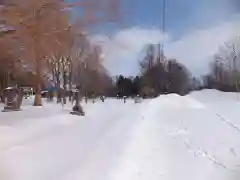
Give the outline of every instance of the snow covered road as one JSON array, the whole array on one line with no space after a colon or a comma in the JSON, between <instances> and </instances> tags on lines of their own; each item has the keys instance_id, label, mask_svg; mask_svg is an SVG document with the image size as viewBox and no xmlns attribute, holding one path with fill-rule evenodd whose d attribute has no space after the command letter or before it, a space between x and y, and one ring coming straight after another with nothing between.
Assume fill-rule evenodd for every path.
<instances>
[{"instance_id":1,"label":"snow covered road","mask_svg":"<svg viewBox=\"0 0 240 180\"><path fill-rule=\"evenodd\" d=\"M32 114L32 118L20 119L16 119L16 114L10 114L2 120L1 132L0 165L1 170L0 175L1 179L16 180L40 180L79 179L79 177L86 179L106 179L110 167L112 167L119 156L122 148L128 140L132 127L137 123L141 105L133 106L133 101L126 104L110 100L103 105L102 103L90 104L86 107L88 116L84 117L73 116L68 114L68 110L63 111L60 109L49 105L35 110L40 117L36 119L34 119L36 113ZM20 116L26 117L25 113L31 113L28 108L33 109L27 106L23 111L14 113L22 113ZM2 117L8 115L5 113L1 113ZM45 111L50 108L50 112Z\"/></svg>"},{"instance_id":2,"label":"snow covered road","mask_svg":"<svg viewBox=\"0 0 240 180\"><path fill-rule=\"evenodd\" d=\"M0 113L0 180L7 180L119 180L207 180L235 180L240 178L240 102L236 94L207 90L193 93L184 97L173 94L161 96L153 100L147 100L138 105L129 100L126 104L119 100L109 99L104 103L99 103L83 105L87 112L86 117L73 116L68 114L70 107L62 108L48 103L42 108L36 108L25 105L23 112L7 113Z\"/></svg>"}]
</instances>

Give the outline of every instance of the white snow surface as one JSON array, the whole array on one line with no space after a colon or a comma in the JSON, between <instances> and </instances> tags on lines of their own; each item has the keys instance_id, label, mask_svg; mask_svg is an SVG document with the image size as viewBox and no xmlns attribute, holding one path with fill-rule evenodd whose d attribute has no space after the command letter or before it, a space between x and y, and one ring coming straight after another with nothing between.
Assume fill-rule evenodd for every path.
<instances>
[{"instance_id":1,"label":"white snow surface","mask_svg":"<svg viewBox=\"0 0 240 180\"><path fill-rule=\"evenodd\" d=\"M240 175L240 96L236 93L226 93L215 90L204 90L185 96L180 96L175 94L163 95L155 99L141 101L143 102L135 105L134 100L128 100L125 104L123 100L107 99L103 104L99 99L93 104L90 100L88 104L82 102L86 115L85 117L70 115L71 103L67 104L64 108L54 103L45 102L43 107L32 107L32 99L24 101L21 112L0 112L0 180L7 180L136 180L238 180Z\"/></svg>"}]
</instances>

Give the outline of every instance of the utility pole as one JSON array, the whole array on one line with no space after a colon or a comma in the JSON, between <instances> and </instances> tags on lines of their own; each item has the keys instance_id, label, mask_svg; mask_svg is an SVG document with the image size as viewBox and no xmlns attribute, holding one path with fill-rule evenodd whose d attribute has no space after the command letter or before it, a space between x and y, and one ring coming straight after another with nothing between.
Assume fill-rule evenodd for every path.
<instances>
[{"instance_id":1,"label":"utility pole","mask_svg":"<svg viewBox=\"0 0 240 180\"><path fill-rule=\"evenodd\" d=\"M160 14L161 18L160 29L162 34L163 34L164 37L165 33L165 27L166 11L166 0L162 0L162 4L161 15ZM158 55L157 59L157 63L160 63L164 61L164 39L165 38L161 39L159 43L156 48L157 48Z\"/></svg>"},{"instance_id":2,"label":"utility pole","mask_svg":"<svg viewBox=\"0 0 240 180\"><path fill-rule=\"evenodd\" d=\"M164 37L165 34L165 28L166 14L166 0L162 0L162 21L161 30L163 34ZM163 39L160 44L160 57L161 61L164 61L164 39Z\"/></svg>"},{"instance_id":3,"label":"utility pole","mask_svg":"<svg viewBox=\"0 0 240 180\"><path fill-rule=\"evenodd\" d=\"M163 13L162 17L163 15L162 20L162 29L164 37L165 37L165 26L166 16L165 18L166 14L166 0L163 0ZM165 39L163 39L162 46L162 60L164 60L164 43Z\"/></svg>"},{"instance_id":4,"label":"utility pole","mask_svg":"<svg viewBox=\"0 0 240 180\"><path fill-rule=\"evenodd\" d=\"M160 62L163 63L164 68L165 68L164 55L164 43L165 37L164 39L165 35L165 27L166 11L166 0L162 0L162 19L161 30L163 35L162 39L160 43L160 49L159 51L160 55L159 59L160 57ZM166 82L162 82L160 86L160 87L163 91L165 94L168 88L167 85L168 87L166 80L168 81L167 79L169 78L167 77L166 76L164 81Z\"/></svg>"}]
</instances>

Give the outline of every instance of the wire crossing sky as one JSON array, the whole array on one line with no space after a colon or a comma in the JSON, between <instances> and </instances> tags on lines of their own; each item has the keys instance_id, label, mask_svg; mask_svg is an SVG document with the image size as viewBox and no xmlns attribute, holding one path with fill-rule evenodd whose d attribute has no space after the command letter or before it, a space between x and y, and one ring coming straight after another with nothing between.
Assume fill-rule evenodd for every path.
<instances>
[{"instance_id":1,"label":"wire crossing sky","mask_svg":"<svg viewBox=\"0 0 240 180\"><path fill-rule=\"evenodd\" d=\"M238 0L193 0L166 0L165 19L165 32L163 35L162 28L163 0L122 0L122 10L124 13L122 18L124 22L116 25L109 25L103 24L101 27L95 28L93 39L98 42L103 46L104 57L106 58L105 63L111 74L115 75L119 74L132 75L139 73L139 68L138 63L142 56L141 52L147 44L153 43L155 44L160 42L164 39L164 48L168 57L175 58L183 63L195 74L199 75L207 72L209 61L212 55L224 41L226 41L233 35L237 28L239 23L239 13L240 9Z\"/></svg>"}]
</instances>

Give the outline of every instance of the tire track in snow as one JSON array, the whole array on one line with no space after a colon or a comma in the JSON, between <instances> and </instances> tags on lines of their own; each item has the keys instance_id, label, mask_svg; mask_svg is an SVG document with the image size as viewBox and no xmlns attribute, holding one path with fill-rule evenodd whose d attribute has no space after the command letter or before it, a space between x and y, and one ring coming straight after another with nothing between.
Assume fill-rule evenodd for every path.
<instances>
[{"instance_id":1,"label":"tire track in snow","mask_svg":"<svg viewBox=\"0 0 240 180\"><path fill-rule=\"evenodd\" d=\"M222 116L224 115L222 115L212 108L208 105L202 102L191 96L191 98L200 103L203 104L206 109L207 110L212 113L216 115L218 117L219 117L220 120L228 125L232 128L235 129L239 134L240 132L240 127L237 126L232 123L231 121L227 120L228 119Z\"/></svg>"},{"instance_id":2,"label":"tire track in snow","mask_svg":"<svg viewBox=\"0 0 240 180\"><path fill-rule=\"evenodd\" d=\"M174 139L177 139L181 141L187 149L191 151L195 157L204 157L209 161L225 169L229 169L225 164L221 162L208 151L204 150L202 147L194 148L194 147L191 142L187 139L182 137L181 134L188 134L188 129L185 127L184 129L180 128L177 128L177 131L173 132L175 133L170 133L170 136L173 136ZM217 112L212 111L212 109L210 108L204 103L192 97L185 97L185 96L181 98L185 98L184 101L188 101L190 104L193 103L193 105L197 107L196 105L201 106L208 111L209 111L212 113L214 112L214 114L218 116L222 121L230 126L236 130L240 133L240 129L236 126L230 122L228 121L219 114ZM183 123L182 121L181 124Z\"/></svg>"},{"instance_id":3,"label":"tire track in snow","mask_svg":"<svg viewBox=\"0 0 240 180\"><path fill-rule=\"evenodd\" d=\"M49 116L46 121L46 117L44 118L38 118L33 127L27 127L27 129L23 129L21 133L20 131L19 134L17 134L13 135L17 137L16 139L11 141L6 144L0 144L0 153L2 153L13 150L16 148L33 143L34 142L40 141L49 137L52 133L52 131L58 127L58 131L62 131L66 130L66 125L71 125L76 124L77 126L79 122L87 120L86 119L86 117L91 119L91 120L95 117L91 117L85 116L84 117L78 116L73 116L68 113L72 110L70 109L66 109L64 108L59 110L60 115L56 114L54 115L56 116ZM100 117L104 115L105 114L101 109L101 111L97 113ZM79 127L75 127L76 130ZM38 110L37 113L39 113Z\"/></svg>"},{"instance_id":4,"label":"tire track in snow","mask_svg":"<svg viewBox=\"0 0 240 180\"><path fill-rule=\"evenodd\" d=\"M114 167L117 163L122 152L124 148L127 144L127 140L129 140L129 136L131 133L131 131L140 120L138 112L140 110L141 104L140 107L136 107L129 113L127 113L127 109L124 108L124 111L116 113L118 114L117 119L113 125L99 140L95 145L95 147L93 150L86 154L85 160L85 164L80 163L75 166L68 169L62 179L78 179L81 177L84 179L99 179L108 179L108 173L107 171L109 167ZM100 161L102 163L101 167L98 166ZM105 157L106 152L108 152L108 156ZM94 172L94 174L90 174L89 171ZM133 119L128 117L135 117Z\"/></svg>"},{"instance_id":5,"label":"tire track in snow","mask_svg":"<svg viewBox=\"0 0 240 180\"><path fill-rule=\"evenodd\" d=\"M195 156L199 156L207 158L208 160L217 165L221 167L230 171L235 171L229 167L227 167L227 165L217 159L213 154L206 150L200 147L201 148L196 148L194 149L193 145L186 139L180 135L175 139L178 139L182 141L186 148L192 151L194 155ZM191 99L195 99L193 100L202 104L206 110L215 116L219 117L217 118L216 119L222 122L235 131L235 132L240 133L240 127L239 127L233 123L229 119L225 117L221 114L212 108L207 104L194 98L195 97L190 97ZM237 155L234 149L235 148L230 148L231 153L236 157ZM179 132L181 131L181 128L179 128ZM176 133L178 134L182 134L183 133Z\"/></svg>"},{"instance_id":6,"label":"tire track in snow","mask_svg":"<svg viewBox=\"0 0 240 180\"><path fill-rule=\"evenodd\" d=\"M46 127L40 129L42 130L35 132L33 133L35 134L31 134L31 132L30 132L26 134L17 134L14 136L20 136L15 141L11 142L6 145L0 145L0 153L3 153L7 151L10 151L20 146L21 146L25 145L30 144L39 140L47 137L52 133L52 129L56 126L56 124L48 125L46 123ZM59 117L59 119L62 115L58 116L52 117L51 118L56 119ZM50 121L50 117L49 119Z\"/></svg>"},{"instance_id":7,"label":"tire track in snow","mask_svg":"<svg viewBox=\"0 0 240 180\"><path fill-rule=\"evenodd\" d=\"M221 115L219 113L215 112L214 112L216 116L217 116L221 119L220 120L227 124L231 127L233 128L240 133L240 128L235 125L229 121Z\"/></svg>"},{"instance_id":8,"label":"tire track in snow","mask_svg":"<svg viewBox=\"0 0 240 180\"><path fill-rule=\"evenodd\" d=\"M212 155L207 151L200 147L200 148L195 149L192 144L193 143L191 143L187 140L183 138L181 136L177 136L173 138L180 140L191 153L192 151L193 156L196 157L206 157L206 159L219 166L225 169L228 169L226 165L225 165L221 162L219 161Z\"/></svg>"}]
</instances>

